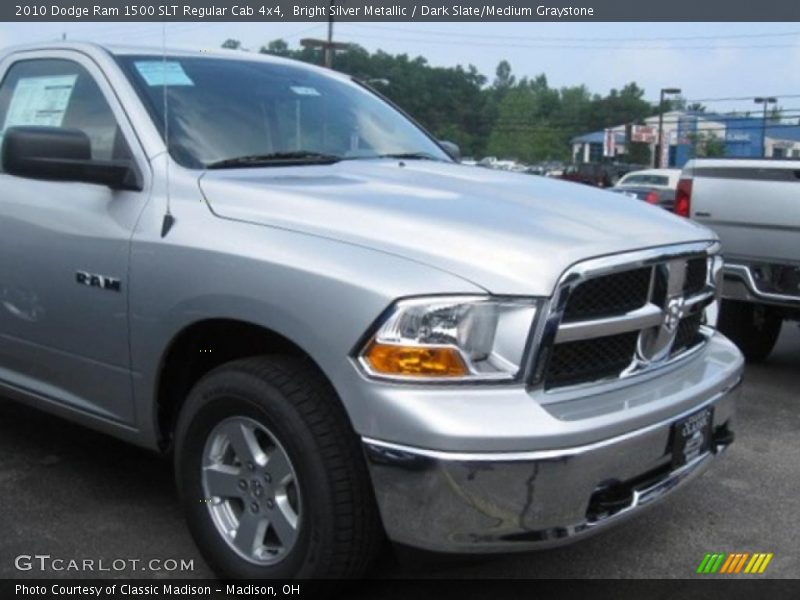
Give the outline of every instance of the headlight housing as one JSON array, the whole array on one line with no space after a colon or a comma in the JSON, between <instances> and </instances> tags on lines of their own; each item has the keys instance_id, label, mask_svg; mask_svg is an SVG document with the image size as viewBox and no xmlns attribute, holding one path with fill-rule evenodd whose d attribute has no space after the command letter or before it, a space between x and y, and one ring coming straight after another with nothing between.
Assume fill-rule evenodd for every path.
<instances>
[{"instance_id":1,"label":"headlight housing","mask_svg":"<svg viewBox=\"0 0 800 600\"><path fill-rule=\"evenodd\" d=\"M539 304L539 300L528 298L508 298L452 296L417 298L398 301L378 325L376 331L358 353L359 363L370 376L396 380L418 381L423 380L472 381L514 379L522 367L527 343Z\"/></svg>"}]
</instances>

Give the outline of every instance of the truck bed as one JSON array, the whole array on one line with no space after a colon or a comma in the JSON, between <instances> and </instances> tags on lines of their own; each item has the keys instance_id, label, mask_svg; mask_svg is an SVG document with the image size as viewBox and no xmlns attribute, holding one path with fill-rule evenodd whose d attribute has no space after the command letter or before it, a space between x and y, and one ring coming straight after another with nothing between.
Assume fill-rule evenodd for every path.
<instances>
[{"instance_id":1,"label":"truck bed","mask_svg":"<svg viewBox=\"0 0 800 600\"><path fill-rule=\"evenodd\" d=\"M692 175L691 214L692 218L714 229L721 238L726 259L746 258L774 262L800 263L800 161L763 159L698 159L687 164L683 176Z\"/></svg>"}]
</instances>

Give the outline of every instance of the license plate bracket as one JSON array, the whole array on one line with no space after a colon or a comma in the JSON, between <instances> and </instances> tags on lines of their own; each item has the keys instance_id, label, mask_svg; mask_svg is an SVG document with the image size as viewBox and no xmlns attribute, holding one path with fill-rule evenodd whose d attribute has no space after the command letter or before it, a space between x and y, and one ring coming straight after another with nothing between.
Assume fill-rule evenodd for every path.
<instances>
[{"instance_id":1,"label":"license plate bracket","mask_svg":"<svg viewBox=\"0 0 800 600\"><path fill-rule=\"evenodd\" d=\"M701 455L711 450L712 441L713 407L706 407L687 416L675 422L672 427L671 437L672 465L673 469L678 468L685 465Z\"/></svg>"}]
</instances>

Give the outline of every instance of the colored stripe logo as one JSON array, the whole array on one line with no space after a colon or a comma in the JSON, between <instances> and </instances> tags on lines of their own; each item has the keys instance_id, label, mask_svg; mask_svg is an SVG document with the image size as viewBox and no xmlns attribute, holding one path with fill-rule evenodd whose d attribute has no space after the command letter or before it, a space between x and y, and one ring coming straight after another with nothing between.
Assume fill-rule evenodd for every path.
<instances>
[{"instance_id":1,"label":"colored stripe logo","mask_svg":"<svg viewBox=\"0 0 800 600\"><path fill-rule=\"evenodd\" d=\"M695 573L702 574L760 574L764 573L773 556L773 553L753 553L742 552L738 553L706 553Z\"/></svg>"}]
</instances>

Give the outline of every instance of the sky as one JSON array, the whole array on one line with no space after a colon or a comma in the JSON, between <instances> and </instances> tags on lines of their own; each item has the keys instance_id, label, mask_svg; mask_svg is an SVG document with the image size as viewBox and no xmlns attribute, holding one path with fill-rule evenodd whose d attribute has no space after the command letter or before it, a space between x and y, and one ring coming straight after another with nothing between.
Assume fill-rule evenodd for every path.
<instances>
[{"instance_id":1,"label":"sky","mask_svg":"<svg viewBox=\"0 0 800 600\"><path fill-rule=\"evenodd\" d=\"M754 110L752 96L778 96L780 105L800 116L800 23L341 23L335 23L335 40L358 43L366 49L425 56L432 66L474 65L491 80L499 60L508 59L516 77L545 74L551 86L557 87L584 84L593 92L602 94L633 81L646 90L646 99L656 102L661 87L680 87L688 100L702 100L709 110ZM166 45L201 49L218 46L227 38L239 39L244 47L255 50L272 39L284 38L294 47L302 37L324 37L327 24L306 21L271 23L168 23ZM0 46L59 38L66 33L67 39L127 44L162 46L162 25L158 23L74 23L0 23ZM743 100L719 101L713 99L734 97Z\"/></svg>"}]
</instances>

